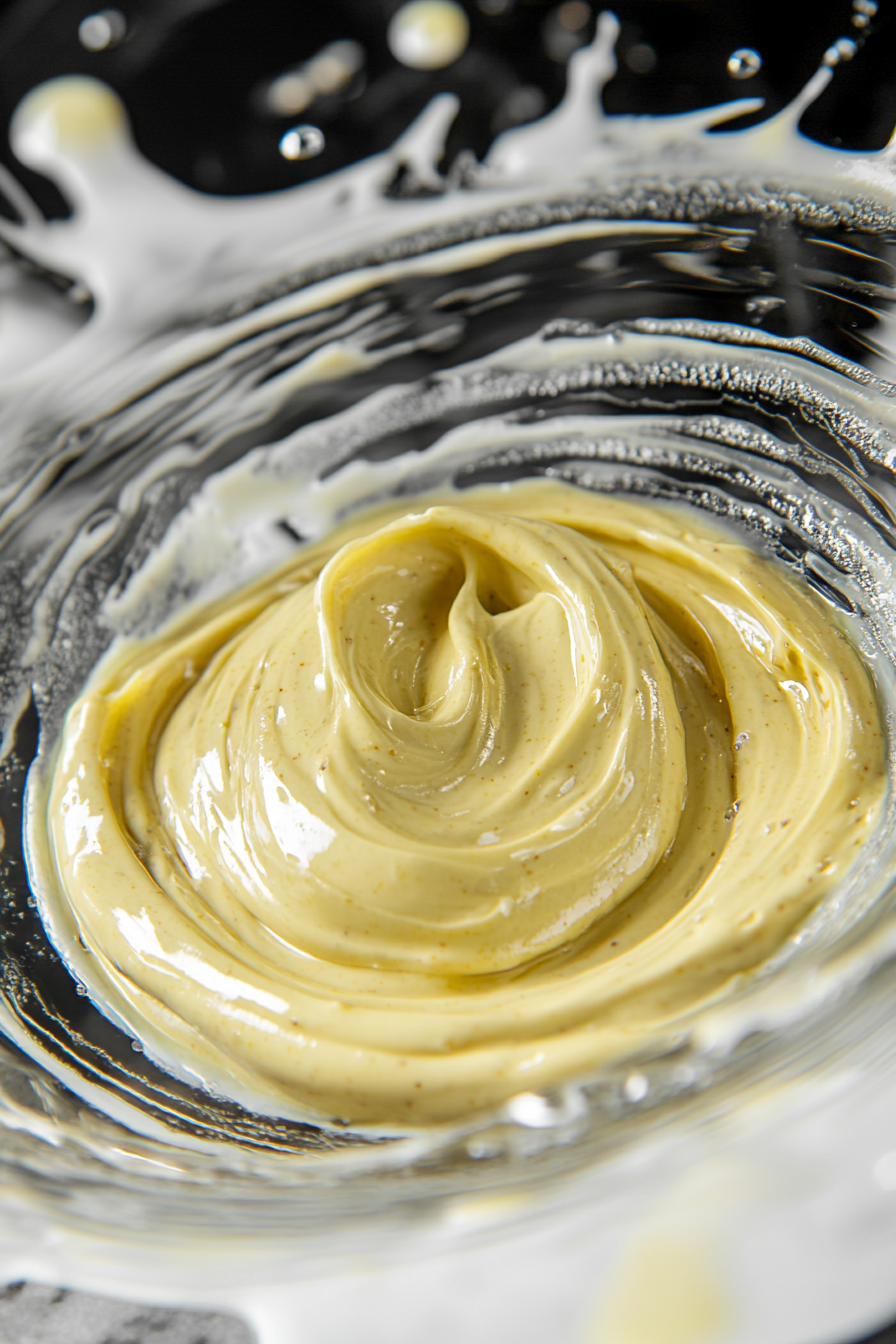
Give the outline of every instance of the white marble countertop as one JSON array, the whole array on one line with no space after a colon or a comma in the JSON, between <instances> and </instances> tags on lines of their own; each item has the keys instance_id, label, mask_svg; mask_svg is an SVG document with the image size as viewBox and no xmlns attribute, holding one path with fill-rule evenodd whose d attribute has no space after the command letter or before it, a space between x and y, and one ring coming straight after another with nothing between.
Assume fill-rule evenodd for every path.
<instances>
[{"instance_id":1,"label":"white marble countertop","mask_svg":"<svg viewBox=\"0 0 896 1344\"><path fill-rule=\"evenodd\" d=\"M235 1318L214 1314L146 1306L34 1284L12 1284L0 1290L0 1344L253 1344L253 1338L245 1324Z\"/></svg>"},{"instance_id":2,"label":"white marble countertop","mask_svg":"<svg viewBox=\"0 0 896 1344\"><path fill-rule=\"evenodd\" d=\"M16 1283L0 1289L0 1344L254 1344L253 1334L241 1320L225 1315L143 1305L36 1284ZM879 1333L857 1344L896 1344L896 1327L895 1323Z\"/></svg>"}]
</instances>

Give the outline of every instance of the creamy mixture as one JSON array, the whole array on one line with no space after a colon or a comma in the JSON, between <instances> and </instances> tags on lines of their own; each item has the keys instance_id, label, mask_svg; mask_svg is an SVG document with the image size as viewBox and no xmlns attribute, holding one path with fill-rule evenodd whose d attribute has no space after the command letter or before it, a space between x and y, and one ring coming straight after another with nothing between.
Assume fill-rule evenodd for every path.
<instances>
[{"instance_id":1,"label":"creamy mixture","mask_svg":"<svg viewBox=\"0 0 896 1344\"><path fill-rule=\"evenodd\" d=\"M843 878L879 817L886 786L882 722L868 672L828 612L780 569L693 515L541 481L473 490L357 519L261 582L149 642L133 643L107 658L68 717L49 800L49 825L59 876L83 938L125 1001L135 1033L147 1022L201 1073L204 1059L275 1108L280 1100L346 1120L427 1124L460 1116L670 1040L686 1016L778 951L825 894Z\"/></svg>"}]
</instances>

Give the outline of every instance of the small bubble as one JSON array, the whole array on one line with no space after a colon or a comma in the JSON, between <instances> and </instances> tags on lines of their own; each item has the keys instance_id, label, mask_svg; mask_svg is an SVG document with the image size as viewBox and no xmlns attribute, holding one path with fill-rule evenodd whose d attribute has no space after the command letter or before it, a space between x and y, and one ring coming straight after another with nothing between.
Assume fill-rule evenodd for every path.
<instances>
[{"instance_id":1,"label":"small bubble","mask_svg":"<svg viewBox=\"0 0 896 1344\"><path fill-rule=\"evenodd\" d=\"M725 821L729 823L733 821L741 806L740 800L736 800L725 810L724 817Z\"/></svg>"},{"instance_id":2,"label":"small bubble","mask_svg":"<svg viewBox=\"0 0 896 1344\"><path fill-rule=\"evenodd\" d=\"M742 747L749 739L749 734L745 732L741 732L736 737L734 744L734 750L739 751Z\"/></svg>"},{"instance_id":3,"label":"small bubble","mask_svg":"<svg viewBox=\"0 0 896 1344\"><path fill-rule=\"evenodd\" d=\"M82 47L89 51L96 52L116 46L124 39L127 33L127 21L123 13L117 9L108 9L87 16L80 23L78 29L78 37Z\"/></svg>"},{"instance_id":4,"label":"small bubble","mask_svg":"<svg viewBox=\"0 0 896 1344\"><path fill-rule=\"evenodd\" d=\"M623 1094L628 1101L635 1103L644 1099L648 1093L649 1087L648 1079L643 1074L633 1073L627 1077L623 1085Z\"/></svg>"},{"instance_id":5,"label":"small bubble","mask_svg":"<svg viewBox=\"0 0 896 1344\"><path fill-rule=\"evenodd\" d=\"M649 73L655 66L657 62L657 57L655 49L649 43L637 42L627 49L624 59L627 66L633 73L642 74Z\"/></svg>"},{"instance_id":6,"label":"small bubble","mask_svg":"<svg viewBox=\"0 0 896 1344\"><path fill-rule=\"evenodd\" d=\"M388 45L394 57L405 66L415 69L432 70L444 68L458 59L466 48L469 38L469 21L463 8L452 0L412 0L399 8L390 21L387 34Z\"/></svg>"},{"instance_id":7,"label":"small bubble","mask_svg":"<svg viewBox=\"0 0 896 1344\"><path fill-rule=\"evenodd\" d=\"M507 1112L512 1121L529 1128L546 1128L556 1123L556 1114L548 1099L540 1094L525 1092L512 1097L507 1105Z\"/></svg>"},{"instance_id":8,"label":"small bubble","mask_svg":"<svg viewBox=\"0 0 896 1344\"><path fill-rule=\"evenodd\" d=\"M750 48L741 48L734 51L727 60L727 70L730 76L739 80L744 80L752 77L758 73L762 65L762 58L758 52Z\"/></svg>"},{"instance_id":9,"label":"small bubble","mask_svg":"<svg viewBox=\"0 0 896 1344\"><path fill-rule=\"evenodd\" d=\"M561 27L570 32L579 32L586 26L591 17L591 10L589 5L582 0L567 0L567 2L560 5L556 12L556 18Z\"/></svg>"},{"instance_id":10,"label":"small bubble","mask_svg":"<svg viewBox=\"0 0 896 1344\"><path fill-rule=\"evenodd\" d=\"M325 138L323 132L317 127L309 124L296 127L286 132L279 142L280 153L285 158L291 160L305 160L318 156L325 147Z\"/></svg>"}]
</instances>

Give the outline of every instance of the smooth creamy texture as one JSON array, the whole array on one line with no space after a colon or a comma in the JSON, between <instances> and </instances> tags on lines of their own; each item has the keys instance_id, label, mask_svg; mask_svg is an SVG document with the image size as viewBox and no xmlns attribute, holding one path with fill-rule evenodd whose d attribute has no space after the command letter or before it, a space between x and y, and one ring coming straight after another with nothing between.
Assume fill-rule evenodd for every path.
<instances>
[{"instance_id":1,"label":"smooth creamy texture","mask_svg":"<svg viewBox=\"0 0 896 1344\"><path fill-rule=\"evenodd\" d=\"M849 867L878 817L886 786L882 727L870 676L822 606L773 565L684 514L542 481L465 492L400 517L396 508L352 525L303 552L289 567L162 637L108 658L70 713L48 805L59 875L85 941L123 996L136 1034L147 1020L201 1073L204 1058L275 1108L279 1097L340 1119L416 1123L444 1120L553 1083L667 1038L680 1017L774 954Z\"/></svg>"}]
</instances>

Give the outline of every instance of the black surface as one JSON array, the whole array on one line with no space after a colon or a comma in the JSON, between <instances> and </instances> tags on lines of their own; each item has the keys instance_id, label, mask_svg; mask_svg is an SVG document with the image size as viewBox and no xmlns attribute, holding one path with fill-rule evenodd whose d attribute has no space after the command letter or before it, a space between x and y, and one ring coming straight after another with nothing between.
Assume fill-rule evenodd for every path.
<instances>
[{"instance_id":1,"label":"black surface","mask_svg":"<svg viewBox=\"0 0 896 1344\"><path fill-rule=\"evenodd\" d=\"M545 111L559 102L565 83L564 62L549 55L553 5L543 0L464 0L471 22L471 42L458 62L430 74L404 68L391 56L385 38L387 21L399 0L331 0L326 4L284 0L120 0L130 26L126 40L106 50L90 53L78 41L78 23L92 8L85 0L9 0L0 6L0 119L5 125L22 95L46 78L65 73L92 74L107 81L121 93L132 115L138 142L145 154L181 180L217 194L270 190L321 175L388 146L437 91L450 90L461 96L462 108L448 141L446 161L465 148L481 156L507 117L508 97L522 89L540 91ZM624 0L614 7L620 19L619 72L604 94L607 112L672 113L744 96L765 98L767 112L780 108L800 90L832 42L851 37L861 48L804 117L803 129L814 137L852 149L882 147L892 130L896 100L893 22L886 3L865 29L856 29L849 0L792 0L786 7L768 0ZM359 41L367 54L364 72L343 94L321 98L300 118L273 118L258 102L263 83L310 57L327 42L347 36ZM318 158L292 163L279 154L279 139L295 120L320 123L327 145ZM745 45L761 52L763 67L752 79L735 80L726 71L729 54ZM5 161L25 178L48 213L64 213L65 207L54 188L17 166L6 145ZM568 42L589 40L600 5L593 5L590 20ZM646 43L656 57L652 69L639 71L637 56ZM502 15L482 12L506 2Z\"/></svg>"},{"instance_id":2,"label":"black surface","mask_svg":"<svg viewBox=\"0 0 896 1344\"><path fill-rule=\"evenodd\" d=\"M857 1344L896 1344L896 1323L892 1323L873 1335L865 1337L862 1341L858 1341Z\"/></svg>"}]
</instances>

